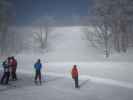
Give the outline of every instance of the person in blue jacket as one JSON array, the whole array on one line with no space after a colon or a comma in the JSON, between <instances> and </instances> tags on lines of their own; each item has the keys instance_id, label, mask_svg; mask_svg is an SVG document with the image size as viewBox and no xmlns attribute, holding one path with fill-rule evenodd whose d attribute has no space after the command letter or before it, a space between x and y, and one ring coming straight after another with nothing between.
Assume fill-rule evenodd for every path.
<instances>
[{"instance_id":1,"label":"person in blue jacket","mask_svg":"<svg viewBox=\"0 0 133 100\"><path fill-rule=\"evenodd\" d=\"M35 84L37 84L37 80L39 77L39 81L41 85L41 71L42 67L41 60L39 58L35 64L34 63L35 73Z\"/></svg>"}]
</instances>

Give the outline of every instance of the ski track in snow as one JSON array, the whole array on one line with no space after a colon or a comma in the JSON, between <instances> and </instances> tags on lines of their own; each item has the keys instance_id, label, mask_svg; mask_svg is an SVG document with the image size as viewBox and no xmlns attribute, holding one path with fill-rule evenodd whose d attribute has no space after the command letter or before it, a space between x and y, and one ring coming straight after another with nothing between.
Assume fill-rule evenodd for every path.
<instances>
[{"instance_id":1,"label":"ski track in snow","mask_svg":"<svg viewBox=\"0 0 133 100\"><path fill-rule=\"evenodd\" d=\"M100 83L102 84L116 86L126 88L133 89L133 84L128 82L114 80L105 78L98 77L94 77L87 75L80 75L79 78L79 80L90 80L91 82ZM57 73L49 72L46 74L47 73L43 73L43 75L48 75L56 77L62 77L69 78L70 80L71 76L67 74L63 74ZM30 74L29 75L34 73L28 71L22 70L21 69L20 73L26 74Z\"/></svg>"}]
</instances>

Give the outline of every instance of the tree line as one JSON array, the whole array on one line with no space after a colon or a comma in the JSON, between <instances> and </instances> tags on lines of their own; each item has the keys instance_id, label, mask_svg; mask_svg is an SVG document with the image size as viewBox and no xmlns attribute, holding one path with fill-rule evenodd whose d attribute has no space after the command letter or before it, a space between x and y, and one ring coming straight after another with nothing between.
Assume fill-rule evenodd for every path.
<instances>
[{"instance_id":1,"label":"tree line","mask_svg":"<svg viewBox=\"0 0 133 100\"><path fill-rule=\"evenodd\" d=\"M87 23L89 27L93 27L93 32L91 32L88 28L87 26L86 31L87 29L86 34L87 36L89 41L91 41L93 45L100 44L98 45L104 47L104 49L106 57L108 57L110 56L111 48L115 50L120 53L121 52L127 52L128 48L133 44L133 32L132 28L133 24L133 1L131 0L93 0L92 3L91 9L89 9L89 11L90 15L87 17L88 23ZM91 38L94 37L93 39Z\"/></svg>"},{"instance_id":2,"label":"tree line","mask_svg":"<svg viewBox=\"0 0 133 100\"><path fill-rule=\"evenodd\" d=\"M22 49L22 35L16 31L15 26L16 13L15 10L14 6L12 2L8 0L0 0L0 54L1 56L9 54L16 53L20 50Z\"/></svg>"}]
</instances>

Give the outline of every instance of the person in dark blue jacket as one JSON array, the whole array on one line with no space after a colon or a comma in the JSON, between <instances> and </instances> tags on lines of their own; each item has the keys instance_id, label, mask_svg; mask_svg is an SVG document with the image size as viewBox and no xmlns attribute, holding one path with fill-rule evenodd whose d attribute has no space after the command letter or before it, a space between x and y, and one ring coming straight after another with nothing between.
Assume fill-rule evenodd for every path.
<instances>
[{"instance_id":1,"label":"person in dark blue jacket","mask_svg":"<svg viewBox=\"0 0 133 100\"><path fill-rule=\"evenodd\" d=\"M40 85L41 83L41 71L42 67L41 60L39 58L35 64L34 63L35 73L35 84L37 84L37 80L39 77Z\"/></svg>"},{"instance_id":2,"label":"person in dark blue jacket","mask_svg":"<svg viewBox=\"0 0 133 100\"><path fill-rule=\"evenodd\" d=\"M5 83L3 84L8 84L10 75L10 57L7 58L9 59L6 59L3 63L4 72L0 82L1 84Z\"/></svg>"}]
</instances>

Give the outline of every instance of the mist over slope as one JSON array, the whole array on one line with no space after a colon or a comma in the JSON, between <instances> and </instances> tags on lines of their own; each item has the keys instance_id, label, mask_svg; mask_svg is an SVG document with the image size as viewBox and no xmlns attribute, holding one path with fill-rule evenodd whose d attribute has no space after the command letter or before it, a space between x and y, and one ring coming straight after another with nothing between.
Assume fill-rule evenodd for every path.
<instances>
[{"instance_id":1,"label":"mist over slope","mask_svg":"<svg viewBox=\"0 0 133 100\"><path fill-rule=\"evenodd\" d=\"M86 41L85 34L82 26L69 26L65 27L53 27L49 37L48 38L48 49L46 50L42 50L45 52L40 52L40 51L36 45L35 41L34 41L32 36L34 32L39 32L39 28L29 27L19 28L21 29L17 30L23 33L27 33L25 35L25 41L28 48L28 51L27 49L23 50L23 52L19 55L27 56L27 54L30 56L38 56L38 58L42 56L42 57L47 59L49 61L58 61L56 62L64 61L68 62L75 61L81 62L92 61L128 61L132 61L133 59L132 52L132 48L128 50L128 52L124 54L125 53L118 54L115 52L111 52L111 56L110 57L106 59L105 56L104 51L104 47L103 49L99 49L91 46L91 44L87 39Z\"/></svg>"}]
</instances>

